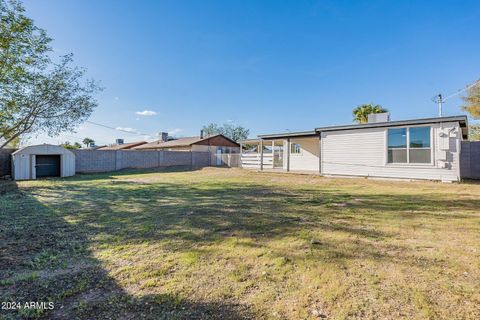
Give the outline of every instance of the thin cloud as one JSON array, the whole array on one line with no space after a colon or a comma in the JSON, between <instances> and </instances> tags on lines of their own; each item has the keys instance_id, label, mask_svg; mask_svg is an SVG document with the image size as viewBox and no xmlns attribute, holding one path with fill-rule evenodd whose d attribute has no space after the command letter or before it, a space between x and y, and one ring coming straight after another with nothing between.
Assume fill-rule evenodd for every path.
<instances>
[{"instance_id":1,"label":"thin cloud","mask_svg":"<svg viewBox=\"0 0 480 320\"><path fill-rule=\"evenodd\" d=\"M144 116L153 116L157 115L157 112L149 110L143 110L145 111L140 111L136 112L137 115Z\"/></svg>"},{"instance_id":2,"label":"thin cloud","mask_svg":"<svg viewBox=\"0 0 480 320\"><path fill-rule=\"evenodd\" d=\"M168 132L169 135L174 135L179 133L183 131L183 130L179 128L176 128Z\"/></svg>"}]
</instances>

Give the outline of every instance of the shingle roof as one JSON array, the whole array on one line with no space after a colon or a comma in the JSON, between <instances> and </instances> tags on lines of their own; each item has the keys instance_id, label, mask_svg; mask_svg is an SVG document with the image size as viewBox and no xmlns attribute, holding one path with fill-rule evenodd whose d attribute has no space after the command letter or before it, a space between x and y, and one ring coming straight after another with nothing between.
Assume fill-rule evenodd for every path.
<instances>
[{"instance_id":1,"label":"shingle roof","mask_svg":"<svg viewBox=\"0 0 480 320\"><path fill-rule=\"evenodd\" d=\"M101 147L96 149L97 150L119 150L128 149L143 145L148 143L145 141L138 141L136 142L126 143L122 144L118 144L110 146Z\"/></svg>"},{"instance_id":2,"label":"shingle roof","mask_svg":"<svg viewBox=\"0 0 480 320\"><path fill-rule=\"evenodd\" d=\"M194 137L189 137L181 138L164 142L160 140L145 144L144 143L143 145L133 148L137 150L146 149L166 148L175 147L185 147L190 146L201 141L207 140L217 136L223 136L220 134L215 134L217 135L213 135L202 138L198 136Z\"/></svg>"}]
</instances>

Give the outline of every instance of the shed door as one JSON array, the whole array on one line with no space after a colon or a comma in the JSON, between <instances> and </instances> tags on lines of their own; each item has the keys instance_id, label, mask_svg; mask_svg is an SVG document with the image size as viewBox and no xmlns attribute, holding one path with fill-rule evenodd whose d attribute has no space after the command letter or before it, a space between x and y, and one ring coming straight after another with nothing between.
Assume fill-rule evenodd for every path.
<instances>
[{"instance_id":1,"label":"shed door","mask_svg":"<svg viewBox=\"0 0 480 320\"><path fill-rule=\"evenodd\" d=\"M36 155L36 178L43 177L60 177L60 155Z\"/></svg>"}]
</instances>

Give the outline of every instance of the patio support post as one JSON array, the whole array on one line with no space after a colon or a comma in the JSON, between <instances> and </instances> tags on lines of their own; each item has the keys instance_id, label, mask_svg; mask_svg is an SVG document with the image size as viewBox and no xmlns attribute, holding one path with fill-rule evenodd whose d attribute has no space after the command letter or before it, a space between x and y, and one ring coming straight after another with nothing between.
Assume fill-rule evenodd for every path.
<instances>
[{"instance_id":1,"label":"patio support post","mask_svg":"<svg viewBox=\"0 0 480 320\"><path fill-rule=\"evenodd\" d=\"M321 176L322 172L322 168L321 153L322 153L321 146L321 134L319 134L319 156L318 154L319 160L319 173Z\"/></svg>"},{"instance_id":2,"label":"patio support post","mask_svg":"<svg viewBox=\"0 0 480 320\"><path fill-rule=\"evenodd\" d=\"M260 170L263 171L263 140L260 140Z\"/></svg>"},{"instance_id":3,"label":"patio support post","mask_svg":"<svg viewBox=\"0 0 480 320\"><path fill-rule=\"evenodd\" d=\"M287 172L291 171L290 170L290 148L291 150L290 142L290 138L287 138Z\"/></svg>"},{"instance_id":4,"label":"patio support post","mask_svg":"<svg viewBox=\"0 0 480 320\"><path fill-rule=\"evenodd\" d=\"M275 140L272 140L272 169L275 168L275 159L274 154Z\"/></svg>"}]
</instances>

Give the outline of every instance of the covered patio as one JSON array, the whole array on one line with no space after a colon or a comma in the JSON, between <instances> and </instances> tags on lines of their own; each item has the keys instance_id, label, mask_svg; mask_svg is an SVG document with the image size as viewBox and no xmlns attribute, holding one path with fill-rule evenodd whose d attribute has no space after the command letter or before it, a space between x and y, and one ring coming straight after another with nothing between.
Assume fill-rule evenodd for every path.
<instances>
[{"instance_id":1,"label":"covered patio","mask_svg":"<svg viewBox=\"0 0 480 320\"><path fill-rule=\"evenodd\" d=\"M248 139L240 141L241 167L248 169L267 171L282 172L310 173L320 173L320 144L319 135L312 130L307 132L298 132L270 135L261 135L256 139Z\"/></svg>"}]
</instances>

